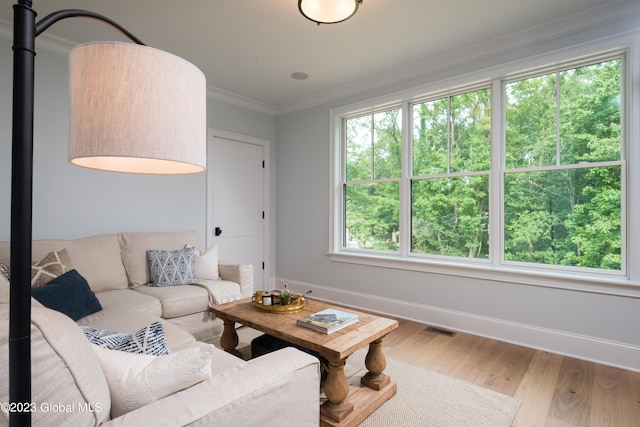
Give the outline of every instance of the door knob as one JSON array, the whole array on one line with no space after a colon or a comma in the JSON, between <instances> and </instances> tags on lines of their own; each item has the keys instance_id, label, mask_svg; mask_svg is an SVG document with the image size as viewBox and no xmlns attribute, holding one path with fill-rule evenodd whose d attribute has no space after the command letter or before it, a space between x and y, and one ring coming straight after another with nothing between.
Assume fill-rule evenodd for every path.
<instances>
[{"instance_id":1,"label":"door knob","mask_svg":"<svg viewBox=\"0 0 640 427\"><path fill-rule=\"evenodd\" d=\"M220 227L215 227L214 234L216 236L220 236L222 233L222 231Z\"/></svg>"}]
</instances>

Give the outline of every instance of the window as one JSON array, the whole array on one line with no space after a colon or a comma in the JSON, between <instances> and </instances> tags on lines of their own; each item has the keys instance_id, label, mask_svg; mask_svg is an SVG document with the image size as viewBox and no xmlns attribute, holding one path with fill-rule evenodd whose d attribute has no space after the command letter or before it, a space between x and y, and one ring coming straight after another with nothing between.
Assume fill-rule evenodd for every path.
<instances>
[{"instance_id":1,"label":"window","mask_svg":"<svg viewBox=\"0 0 640 427\"><path fill-rule=\"evenodd\" d=\"M413 121L412 147L413 171L411 178L411 251L417 253L475 258L489 258L488 224L489 214L489 175L491 163L491 89L482 89L457 95L419 103L412 105Z\"/></svg>"},{"instance_id":2,"label":"window","mask_svg":"<svg viewBox=\"0 0 640 427\"><path fill-rule=\"evenodd\" d=\"M403 101L378 107L368 107L336 113L336 181L333 253L419 264L467 268L470 263L497 269L547 272L626 276L626 249L625 196L626 176L624 140L624 52L606 57L596 57L513 77L488 79L483 83L423 96L407 92Z\"/></svg>"},{"instance_id":3,"label":"window","mask_svg":"<svg viewBox=\"0 0 640 427\"><path fill-rule=\"evenodd\" d=\"M344 243L346 247L392 251L398 251L399 211L399 185L401 174L401 109L395 108L377 113L347 119L345 132L346 180L344 184Z\"/></svg>"},{"instance_id":4,"label":"window","mask_svg":"<svg viewBox=\"0 0 640 427\"><path fill-rule=\"evenodd\" d=\"M504 260L556 265L575 266L619 271L621 267L621 196L622 174L620 120L621 94L620 60L616 59L507 83L505 87L506 115L506 130L504 184Z\"/></svg>"}]
</instances>

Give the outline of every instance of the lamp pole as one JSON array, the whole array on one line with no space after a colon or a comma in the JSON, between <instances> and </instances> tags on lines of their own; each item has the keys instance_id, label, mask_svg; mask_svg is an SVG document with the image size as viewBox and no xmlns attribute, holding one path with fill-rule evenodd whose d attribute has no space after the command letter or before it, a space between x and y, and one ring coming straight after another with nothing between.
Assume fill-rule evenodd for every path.
<instances>
[{"instance_id":1,"label":"lamp pole","mask_svg":"<svg viewBox=\"0 0 640 427\"><path fill-rule=\"evenodd\" d=\"M31 1L23 0L14 5L14 34L12 156L10 260L11 279L10 284L9 364L9 399L16 409L25 409L25 405L16 404L31 404L31 359L30 336L31 292L32 209L33 155L34 78L35 42L35 21L36 13L31 7ZM26 426L31 424L31 412L24 410L8 414L10 426Z\"/></svg>"},{"instance_id":2,"label":"lamp pole","mask_svg":"<svg viewBox=\"0 0 640 427\"><path fill-rule=\"evenodd\" d=\"M67 17L87 17L96 19L113 26L137 44L144 44L135 36L113 21L101 15L89 11L77 10L63 10L50 14L36 24L35 19L37 14L32 8L32 0L20 0L14 6L14 34L12 152L11 186L10 269L11 273L10 288L9 350L9 400L18 411L9 413L9 422L11 427L31 425L31 411L33 407L31 400L31 282L33 155L34 87L35 37L56 22Z\"/></svg>"}]
</instances>

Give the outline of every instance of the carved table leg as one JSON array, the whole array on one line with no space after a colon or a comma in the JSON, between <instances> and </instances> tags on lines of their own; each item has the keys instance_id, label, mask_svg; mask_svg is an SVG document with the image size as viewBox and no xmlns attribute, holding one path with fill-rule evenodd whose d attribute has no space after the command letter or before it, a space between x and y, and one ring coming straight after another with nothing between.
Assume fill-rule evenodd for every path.
<instances>
[{"instance_id":1,"label":"carved table leg","mask_svg":"<svg viewBox=\"0 0 640 427\"><path fill-rule=\"evenodd\" d=\"M321 414L335 421L340 422L353 411L353 404L344 400L348 397L349 385L344 370L345 360L341 360L337 362L331 361L328 362L328 372L327 377L324 382L324 390L327 400L322 406L321 410Z\"/></svg>"},{"instance_id":2,"label":"carved table leg","mask_svg":"<svg viewBox=\"0 0 640 427\"><path fill-rule=\"evenodd\" d=\"M382 339L379 339L370 343L369 350L365 359L365 365L369 372L361 378L361 384L376 390L380 390L390 383L391 378L383 373L383 372L386 367L386 360L382 350Z\"/></svg>"},{"instance_id":3,"label":"carved table leg","mask_svg":"<svg viewBox=\"0 0 640 427\"><path fill-rule=\"evenodd\" d=\"M236 322L224 319L223 324L223 331L222 335L220 339L220 344L223 349L228 352L236 356L240 357L241 353L235 349L238 344L239 340L235 327L235 323Z\"/></svg>"}]
</instances>

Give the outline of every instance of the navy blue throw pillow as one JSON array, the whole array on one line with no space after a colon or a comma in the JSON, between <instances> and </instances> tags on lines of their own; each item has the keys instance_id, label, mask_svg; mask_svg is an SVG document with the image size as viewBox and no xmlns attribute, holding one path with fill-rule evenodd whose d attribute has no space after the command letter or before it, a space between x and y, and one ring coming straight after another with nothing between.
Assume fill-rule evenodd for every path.
<instances>
[{"instance_id":1,"label":"navy blue throw pillow","mask_svg":"<svg viewBox=\"0 0 640 427\"><path fill-rule=\"evenodd\" d=\"M89 286L85 278L80 275L75 269L73 269L54 279L44 286L37 288L32 288L31 291L34 298L46 307L60 312L71 318L75 321L83 317L96 312L102 310L101 304Z\"/></svg>"}]
</instances>

